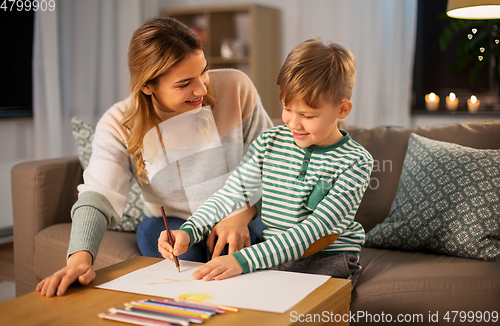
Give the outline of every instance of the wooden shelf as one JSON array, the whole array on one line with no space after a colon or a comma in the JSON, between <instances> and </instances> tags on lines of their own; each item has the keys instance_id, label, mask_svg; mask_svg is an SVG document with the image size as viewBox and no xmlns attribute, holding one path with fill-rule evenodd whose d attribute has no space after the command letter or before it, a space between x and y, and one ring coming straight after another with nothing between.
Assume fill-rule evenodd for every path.
<instances>
[{"instance_id":1,"label":"wooden shelf","mask_svg":"<svg viewBox=\"0 0 500 326\"><path fill-rule=\"evenodd\" d=\"M444 116L451 116L455 115L466 116L500 116L500 108L492 109L484 108L486 109L481 109L481 107L478 111L474 112L470 112L465 108L459 107L456 111L452 111L448 110L444 107L440 107L437 111L429 111L423 108L415 109L411 109L411 115L422 115L431 116L435 115Z\"/></svg>"},{"instance_id":2,"label":"wooden shelf","mask_svg":"<svg viewBox=\"0 0 500 326\"><path fill-rule=\"evenodd\" d=\"M278 9L260 5L230 5L228 6L196 7L167 9L163 12L163 16L173 17L195 30L204 44L204 50L210 69L223 68L233 68L241 70L248 75L253 82L258 92L264 107L271 118L279 118L281 114L281 105L279 101L279 90L276 82L281 64L281 44L280 13ZM243 42L246 50L244 57L224 58L221 54L221 48L223 41L229 39L237 39Z\"/></svg>"}]
</instances>

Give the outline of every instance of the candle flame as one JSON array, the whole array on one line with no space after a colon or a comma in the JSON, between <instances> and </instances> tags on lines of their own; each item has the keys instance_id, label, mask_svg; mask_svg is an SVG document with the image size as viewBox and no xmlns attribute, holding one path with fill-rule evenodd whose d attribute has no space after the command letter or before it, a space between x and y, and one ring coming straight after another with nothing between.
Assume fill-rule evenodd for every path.
<instances>
[{"instance_id":1,"label":"candle flame","mask_svg":"<svg viewBox=\"0 0 500 326\"><path fill-rule=\"evenodd\" d=\"M449 95L449 99L452 101L454 101L456 98L455 92L454 94L452 91Z\"/></svg>"},{"instance_id":2,"label":"candle flame","mask_svg":"<svg viewBox=\"0 0 500 326\"><path fill-rule=\"evenodd\" d=\"M473 95L472 95L470 99L472 104L476 103L477 99L477 97Z\"/></svg>"},{"instance_id":3,"label":"candle flame","mask_svg":"<svg viewBox=\"0 0 500 326\"><path fill-rule=\"evenodd\" d=\"M435 101L436 99L436 94L432 92L432 93L429 94L429 97L430 101Z\"/></svg>"}]
</instances>

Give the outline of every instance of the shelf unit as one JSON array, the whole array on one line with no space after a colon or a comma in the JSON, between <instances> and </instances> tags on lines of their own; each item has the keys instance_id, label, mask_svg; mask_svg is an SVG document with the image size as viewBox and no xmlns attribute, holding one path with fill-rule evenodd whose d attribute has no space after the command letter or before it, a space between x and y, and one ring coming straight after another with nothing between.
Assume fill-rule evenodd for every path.
<instances>
[{"instance_id":1,"label":"shelf unit","mask_svg":"<svg viewBox=\"0 0 500 326\"><path fill-rule=\"evenodd\" d=\"M281 44L280 13L278 9L260 5L235 5L231 6L196 7L167 9L161 14L166 17L172 17L187 25L197 33L204 44L205 55L210 69L227 68L239 69L248 75L253 82L259 94L265 109L271 118L279 118L281 114L281 105L279 101L279 90L276 82L281 64ZM243 56L226 58L221 55L221 47L224 41L235 39L243 42L245 50Z\"/></svg>"}]
</instances>

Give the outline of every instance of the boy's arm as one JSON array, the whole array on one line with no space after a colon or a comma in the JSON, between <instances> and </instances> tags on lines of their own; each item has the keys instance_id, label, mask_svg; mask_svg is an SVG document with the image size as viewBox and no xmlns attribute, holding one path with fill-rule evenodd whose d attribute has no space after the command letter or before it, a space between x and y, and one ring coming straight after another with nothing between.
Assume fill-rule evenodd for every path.
<instances>
[{"instance_id":1,"label":"boy's arm","mask_svg":"<svg viewBox=\"0 0 500 326\"><path fill-rule=\"evenodd\" d=\"M241 208L249 203L252 205L261 198L262 178L262 160L264 149L264 140L262 134L251 145L239 165L227 180L223 188L218 191L213 195L182 225L180 229L188 233L191 240L189 248L195 243L199 242L204 236L209 234L216 223L217 223L237 209Z\"/></svg>"},{"instance_id":2,"label":"boy's arm","mask_svg":"<svg viewBox=\"0 0 500 326\"><path fill-rule=\"evenodd\" d=\"M278 265L286 262L300 259L304 253L314 242L327 235L336 233L342 235L346 229L352 222L363 195L368 185L373 163L369 161L356 164L342 173L328 193L318 205L311 215L300 223L284 232L272 237L261 243L243 249L233 254L245 273Z\"/></svg>"}]
</instances>

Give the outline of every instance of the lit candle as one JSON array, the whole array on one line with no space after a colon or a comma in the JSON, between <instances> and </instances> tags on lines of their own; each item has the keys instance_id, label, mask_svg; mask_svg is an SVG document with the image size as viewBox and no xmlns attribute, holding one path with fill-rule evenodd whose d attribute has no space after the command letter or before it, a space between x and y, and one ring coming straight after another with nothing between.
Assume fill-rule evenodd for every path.
<instances>
[{"instance_id":1,"label":"lit candle","mask_svg":"<svg viewBox=\"0 0 500 326\"><path fill-rule=\"evenodd\" d=\"M467 102L468 110L472 113L476 113L478 109L480 104L480 100L478 100L476 96L472 95L470 99L467 100Z\"/></svg>"},{"instance_id":2,"label":"lit candle","mask_svg":"<svg viewBox=\"0 0 500 326\"><path fill-rule=\"evenodd\" d=\"M432 93L425 95L425 101L426 109L430 111L434 111L438 109L439 105L440 98L436 94L432 92Z\"/></svg>"},{"instance_id":3,"label":"lit candle","mask_svg":"<svg viewBox=\"0 0 500 326\"><path fill-rule=\"evenodd\" d=\"M446 105L447 109L451 111L455 111L457 109L458 105L458 100L453 92L451 92L446 98Z\"/></svg>"}]
</instances>

